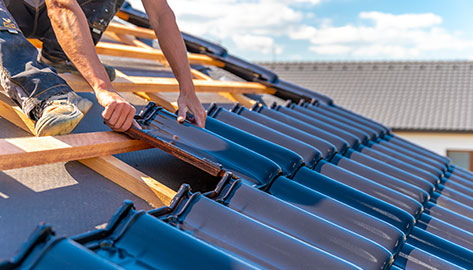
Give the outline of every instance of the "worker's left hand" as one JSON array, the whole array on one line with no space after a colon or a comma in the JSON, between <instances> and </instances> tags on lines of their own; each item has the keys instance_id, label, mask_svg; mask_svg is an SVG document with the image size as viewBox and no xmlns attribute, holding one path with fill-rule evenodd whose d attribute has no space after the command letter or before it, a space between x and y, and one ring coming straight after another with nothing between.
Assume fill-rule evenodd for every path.
<instances>
[{"instance_id":1,"label":"worker's left hand","mask_svg":"<svg viewBox=\"0 0 473 270\"><path fill-rule=\"evenodd\" d=\"M191 91L190 93L185 93L181 92L177 101L179 109L178 116L177 120L181 123L185 121L187 113L192 113L194 117L193 122L199 126L199 127L204 128L207 115L201 103L195 93L195 92Z\"/></svg>"}]
</instances>

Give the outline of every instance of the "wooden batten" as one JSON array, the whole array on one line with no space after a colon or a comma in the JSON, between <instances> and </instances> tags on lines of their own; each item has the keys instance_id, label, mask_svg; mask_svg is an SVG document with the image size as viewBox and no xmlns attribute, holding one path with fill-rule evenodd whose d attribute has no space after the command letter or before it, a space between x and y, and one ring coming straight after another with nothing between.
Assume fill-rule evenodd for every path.
<instances>
[{"instance_id":1,"label":"wooden batten","mask_svg":"<svg viewBox=\"0 0 473 270\"><path fill-rule=\"evenodd\" d=\"M136 39L132 36L124 34L117 34L118 40L122 42L123 41L127 41L127 39L129 43L128 45L134 46L146 49L152 49L152 47L141 41ZM169 65L166 60L166 62L163 62L163 64ZM126 44L128 43L123 42Z\"/></svg>"},{"instance_id":2,"label":"wooden batten","mask_svg":"<svg viewBox=\"0 0 473 270\"><path fill-rule=\"evenodd\" d=\"M134 140L125 135L112 132L107 133L81 134L52 137L6 139L0 140L0 171L9 169L46 164L56 162L77 160L106 178L121 186L146 201L154 207L169 205L176 192L143 173L109 154L146 149L152 147L142 142ZM8 97L0 93L0 116L8 121L34 135L34 122L27 117Z\"/></svg>"},{"instance_id":3,"label":"wooden batten","mask_svg":"<svg viewBox=\"0 0 473 270\"><path fill-rule=\"evenodd\" d=\"M179 92L179 84L175 78L164 78L142 77L131 76L123 77L118 76L112 84L115 90L119 92ZM266 93L271 94L275 93L275 90L258 83L246 82L209 81L203 80L193 80L196 92L220 92L243 93L255 93L259 94ZM60 76L65 79L72 88L73 89L78 92L88 92L92 90L86 81L81 76L70 74L61 74Z\"/></svg>"},{"instance_id":4,"label":"wooden batten","mask_svg":"<svg viewBox=\"0 0 473 270\"><path fill-rule=\"evenodd\" d=\"M144 59L156 60L161 61L165 61L164 55L162 51L154 48L149 49L127 45L119 44L104 42L99 42L96 46L96 50L98 54L126 57ZM222 67L225 65L223 63L215 60L210 57L203 55L198 54L188 53L188 59L191 64L211 65L215 66Z\"/></svg>"},{"instance_id":5,"label":"wooden batten","mask_svg":"<svg viewBox=\"0 0 473 270\"><path fill-rule=\"evenodd\" d=\"M212 78L205 74L195 69L191 69L191 72L195 79L211 81L215 81Z\"/></svg>"},{"instance_id":6,"label":"wooden batten","mask_svg":"<svg viewBox=\"0 0 473 270\"><path fill-rule=\"evenodd\" d=\"M154 48L148 49L144 47L141 43L136 43L141 45L137 47L131 45L137 45L133 43L129 45L118 44L106 42L99 42L96 46L96 50L98 54L123 57L154 60L167 62L162 51ZM224 65L222 62L215 60L210 57L203 55L198 54L188 53L189 62L192 64L209 65L223 67ZM42 42L36 39L28 39L34 46L38 48L42 48Z\"/></svg>"},{"instance_id":7,"label":"wooden batten","mask_svg":"<svg viewBox=\"0 0 473 270\"><path fill-rule=\"evenodd\" d=\"M251 108L255 103L256 105L256 101L252 100L253 99L248 98L242 94L235 93L231 93L221 92L220 95L226 98L232 102L237 102L241 105L247 108Z\"/></svg>"},{"instance_id":8,"label":"wooden batten","mask_svg":"<svg viewBox=\"0 0 473 270\"><path fill-rule=\"evenodd\" d=\"M226 92L219 92L218 95L225 98L231 102L237 102L241 105L246 107L249 108L254 105L257 102L244 96L243 94ZM214 81L212 78L201 72L197 70L193 69L192 68L192 73L194 77L201 80Z\"/></svg>"},{"instance_id":9,"label":"wooden batten","mask_svg":"<svg viewBox=\"0 0 473 270\"><path fill-rule=\"evenodd\" d=\"M95 132L93 133L84 133L59 136L34 137L14 138L0 139L0 171L4 170L27 167L46 164L92 158L152 148L148 144L138 140L134 140L125 135L114 132Z\"/></svg>"},{"instance_id":10,"label":"wooden batten","mask_svg":"<svg viewBox=\"0 0 473 270\"><path fill-rule=\"evenodd\" d=\"M34 138L17 138L0 140L0 171L9 169L76 160L150 203L154 207L169 205L176 192L111 155L124 152L135 151L150 148L151 146L139 140L133 140L122 134L111 132L96 132L98 133L74 134L62 136ZM135 38L157 39L153 30L137 27L131 27L111 22L106 34L111 38L124 44L100 42L95 46L98 54L142 59L155 60L165 65L169 65L162 51L151 47ZM178 109L176 105L157 92L179 92L179 84L175 78L160 78L129 76L117 71L117 79L112 83L115 90L119 92L132 92L148 100L153 101L174 113ZM254 101L244 96L243 93L266 94L274 94L275 90L258 83L217 81L196 70L192 70L196 92L208 92L220 95L232 102L237 102L248 107L254 104ZM34 134L34 123L13 103L6 97L0 95L0 116L29 132ZM88 92L92 90L88 84L81 76L69 74L60 74L76 92ZM205 55L189 53L188 57L191 64L209 65L223 67L223 63ZM32 38L31 42L40 49L43 43Z\"/></svg>"},{"instance_id":11,"label":"wooden batten","mask_svg":"<svg viewBox=\"0 0 473 270\"><path fill-rule=\"evenodd\" d=\"M24 130L34 135L35 135L35 123L31 119L27 117L19 107L4 94L0 92L0 116L10 122Z\"/></svg>"},{"instance_id":12,"label":"wooden batten","mask_svg":"<svg viewBox=\"0 0 473 270\"><path fill-rule=\"evenodd\" d=\"M112 156L105 156L96 158L79 160L81 163L99 173L103 176L126 189L149 203L154 207L160 207L170 205L171 200L175 197L176 193L175 191L164 185L147 175L116 158Z\"/></svg>"},{"instance_id":13,"label":"wooden batten","mask_svg":"<svg viewBox=\"0 0 473 270\"><path fill-rule=\"evenodd\" d=\"M172 101L169 100L165 97L157 93L141 92L135 92L135 94L149 101L153 101L154 102L160 106L173 113L177 112L177 106L174 105Z\"/></svg>"},{"instance_id":14,"label":"wooden batten","mask_svg":"<svg viewBox=\"0 0 473 270\"><path fill-rule=\"evenodd\" d=\"M154 31L150 29L140 27L128 26L122 24L116 23L111 23L106 31L108 31L115 34L120 37L122 42L129 45L134 45L141 48L151 48L139 41L136 41L140 43L134 43L128 39L124 38L123 35L130 35L139 38L152 39L156 39L157 37ZM242 105L246 107L250 107L256 103L254 100L248 98L241 94L236 93L222 92L217 93L223 97L224 97L232 102L238 102ZM207 80L212 81L213 79L202 73L196 70L192 70L194 77L201 80Z\"/></svg>"},{"instance_id":15,"label":"wooden batten","mask_svg":"<svg viewBox=\"0 0 473 270\"><path fill-rule=\"evenodd\" d=\"M157 39L155 32L151 29L144 28L140 27L127 26L119 23L111 22L107 28L107 32L112 32L118 34L125 34L132 35L138 38L151 39Z\"/></svg>"}]
</instances>

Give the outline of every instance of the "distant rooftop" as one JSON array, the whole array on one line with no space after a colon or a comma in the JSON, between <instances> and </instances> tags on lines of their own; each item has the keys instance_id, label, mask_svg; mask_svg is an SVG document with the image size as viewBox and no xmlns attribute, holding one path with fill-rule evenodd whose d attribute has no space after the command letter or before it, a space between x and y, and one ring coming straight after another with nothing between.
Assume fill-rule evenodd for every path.
<instances>
[{"instance_id":1,"label":"distant rooftop","mask_svg":"<svg viewBox=\"0 0 473 270\"><path fill-rule=\"evenodd\" d=\"M428 61L404 62L289 62L261 63L266 67L276 72L281 78L329 96L334 99L335 103L380 122L397 130L461 131L473 131L473 61Z\"/></svg>"}]
</instances>

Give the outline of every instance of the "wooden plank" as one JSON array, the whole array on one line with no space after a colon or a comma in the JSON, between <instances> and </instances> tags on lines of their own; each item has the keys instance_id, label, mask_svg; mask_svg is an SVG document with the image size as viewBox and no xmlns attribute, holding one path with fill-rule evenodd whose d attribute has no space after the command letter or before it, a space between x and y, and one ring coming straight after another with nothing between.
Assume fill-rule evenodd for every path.
<instances>
[{"instance_id":1,"label":"wooden plank","mask_svg":"<svg viewBox=\"0 0 473 270\"><path fill-rule=\"evenodd\" d=\"M177 110L177 106L175 106L167 99L163 96L157 93L153 93L138 91L140 92L135 92L135 94L149 101L152 101L166 109L171 112L175 112ZM148 45L136 39L132 36L124 34L117 34L113 32L106 32L114 39L119 42L138 47L148 49L153 48ZM125 78L128 76L117 70L116 69L117 74L121 77ZM161 61L161 64L169 65L167 61Z\"/></svg>"},{"instance_id":2,"label":"wooden plank","mask_svg":"<svg viewBox=\"0 0 473 270\"><path fill-rule=\"evenodd\" d=\"M162 61L166 61L164 54L159 50L146 49L128 45L119 44L103 42L99 42L96 46L96 50L98 54L109 55L114 56L135 58L156 60L161 62Z\"/></svg>"},{"instance_id":3,"label":"wooden plank","mask_svg":"<svg viewBox=\"0 0 473 270\"><path fill-rule=\"evenodd\" d=\"M164 205L168 205L175 195L174 191L143 173L137 170L120 160L112 156L103 156L105 157L90 158L78 161L110 180L118 184L149 203L154 207L160 207ZM0 116L28 132L34 134L34 122L27 117L8 97L0 93ZM49 140L50 146L58 145L58 142ZM31 150L36 144L31 144L27 147ZM47 142L43 140L43 144Z\"/></svg>"},{"instance_id":4,"label":"wooden plank","mask_svg":"<svg viewBox=\"0 0 473 270\"><path fill-rule=\"evenodd\" d=\"M246 107L249 108L254 105L256 101L250 99L241 94L235 93L223 92L219 92L218 94L233 103L233 102L237 102L241 105ZM215 81L212 78L205 74L197 70L193 69L191 71L195 78L203 80L211 81Z\"/></svg>"},{"instance_id":5,"label":"wooden plank","mask_svg":"<svg viewBox=\"0 0 473 270\"><path fill-rule=\"evenodd\" d=\"M152 48L150 49L141 46L139 47L127 45L104 42L99 42L96 46L96 50L98 54L114 56L144 59L156 60L162 62L168 62L165 58L164 53L160 50ZM188 53L188 57L190 64L211 65L220 67L224 67L224 63L213 59L207 56L198 54ZM40 48L42 47L42 42L36 39L28 39L35 47ZM133 43L141 44L137 42L133 42Z\"/></svg>"},{"instance_id":6,"label":"wooden plank","mask_svg":"<svg viewBox=\"0 0 473 270\"><path fill-rule=\"evenodd\" d=\"M241 94L233 93L220 92L219 94L232 102L237 102L241 105L245 107L250 108L257 102Z\"/></svg>"},{"instance_id":7,"label":"wooden plank","mask_svg":"<svg viewBox=\"0 0 473 270\"><path fill-rule=\"evenodd\" d=\"M194 77L194 78L202 80L213 81L215 80L211 78L211 77L197 70L193 69L191 69L191 72ZM218 95L225 98L226 99L230 102L234 102L233 100L228 97L231 97L231 94L226 92L218 92L217 95Z\"/></svg>"},{"instance_id":8,"label":"wooden plank","mask_svg":"<svg viewBox=\"0 0 473 270\"><path fill-rule=\"evenodd\" d=\"M35 123L31 119L27 117L19 107L4 94L0 92L0 116L10 122L28 132L35 135Z\"/></svg>"},{"instance_id":9,"label":"wooden plank","mask_svg":"<svg viewBox=\"0 0 473 270\"><path fill-rule=\"evenodd\" d=\"M177 107L173 103L163 96L157 93L141 92L135 92L135 94L149 101L153 101L154 102L160 106L173 113L177 112Z\"/></svg>"},{"instance_id":10,"label":"wooden plank","mask_svg":"<svg viewBox=\"0 0 473 270\"><path fill-rule=\"evenodd\" d=\"M153 49L140 48L133 46L111 43L103 42L99 42L96 46L96 50L98 54L125 57L144 59L148 59L161 61L165 61L164 53L160 50L152 48ZM225 65L221 62L217 61L207 56L198 54L188 53L189 62L192 64L211 65L221 67Z\"/></svg>"},{"instance_id":11,"label":"wooden plank","mask_svg":"<svg viewBox=\"0 0 473 270\"><path fill-rule=\"evenodd\" d=\"M152 101L171 112L175 112L177 110L177 106L174 106L171 102L161 95L157 93L153 93L143 92L138 92L133 93L149 101ZM120 77L127 78L128 76L118 70L116 70L116 74Z\"/></svg>"},{"instance_id":12,"label":"wooden plank","mask_svg":"<svg viewBox=\"0 0 473 270\"><path fill-rule=\"evenodd\" d=\"M4 170L27 167L46 164L92 158L152 148L150 145L139 140L134 140L125 135L114 132L96 132L90 133L73 134L60 136L32 137L0 139L0 171Z\"/></svg>"},{"instance_id":13,"label":"wooden plank","mask_svg":"<svg viewBox=\"0 0 473 270\"><path fill-rule=\"evenodd\" d=\"M173 113L177 111L177 104L174 104L169 100L165 97L157 93L144 92L140 91L141 92L135 92L135 94L149 101L152 101L169 111ZM146 49L153 49L150 46L136 39L132 36L125 34L117 34L113 32L106 32L114 39L119 42L138 47ZM117 70L117 74L121 77L128 77L122 73ZM166 61L159 62L164 65L169 66L169 63ZM191 69L192 72L197 70Z\"/></svg>"},{"instance_id":14,"label":"wooden plank","mask_svg":"<svg viewBox=\"0 0 473 270\"><path fill-rule=\"evenodd\" d=\"M136 36L134 37L149 39L155 39L157 38L153 30L140 27L132 27L117 23L111 23L106 31L109 31L122 36L126 34ZM257 102L248 98L241 94L233 93L221 92L218 94L224 97L233 102L238 102L242 105L246 107L250 107ZM193 75L198 79L205 80L213 80L213 79L202 73L196 70L192 70ZM146 48L147 44L139 44L138 47ZM121 39L126 43L131 45L130 41L126 42L126 39Z\"/></svg>"},{"instance_id":15,"label":"wooden plank","mask_svg":"<svg viewBox=\"0 0 473 270\"><path fill-rule=\"evenodd\" d=\"M116 41L119 41L128 45L134 46L147 49L152 49L154 48L141 41L136 39L132 36L124 34L117 34L118 40ZM167 60L165 63L168 65ZM130 43L127 43L128 42Z\"/></svg>"},{"instance_id":16,"label":"wooden plank","mask_svg":"<svg viewBox=\"0 0 473 270\"><path fill-rule=\"evenodd\" d=\"M113 83L119 85L114 87L118 92L135 92L146 93L150 100L157 102L164 107L170 110L175 110L175 106L163 97L158 94L153 94L153 92L175 92L180 90L176 79L164 78L155 78L151 85L145 82L143 78L139 77L133 77L130 79L123 77L124 81L117 80ZM108 33L112 38L114 37L133 46L101 42L96 46L98 53L120 56L139 58L153 59L163 64L168 65L168 63L161 51L152 48L140 41L131 38L121 34L117 35L113 33ZM194 81L197 92L217 92L222 96L232 102L237 102L246 107L251 107L254 101L242 95L241 93L263 93L274 94L276 90L254 83L245 83L229 82L224 86L222 82L214 84L207 84ZM89 86L69 74L62 75L76 92L88 92L92 90ZM196 54L190 54L189 59L193 64L205 64L219 66L223 66L223 63L208 63L209 57ZM209 77L198 71L192 69L194 76L202 80L214 81ZM129 90L129 81L136 85L141 85L143 91L137 90ZM42 43L34 38L29 40L37 47L41 47ZM216 87L225 88L224 91L217 91ZM150 87L151 89L145 90L144 87ZM160 90L153 90L158 86ZM254 88L254 91L245 88Z\"/></svg>"},{"instance_id":17,"label":"wooden plank","mask_svg":"<svg viewBox=\"0 0 473 270\"><path fill-rule=\"evenodd\" d=\"M205 74L197 70L193 69L191 71L194 77L198 79L210 81L214 81L212 78ZM227 92L218 92L217 94L220 96L225 98L226 99L231 103L236 102L236 100L233 95L235 95ZM237 95L241 95L239 94L234 94Z\"/></svg>"},{"instance_id":18,"label":"wooden plank","mask_svg":"<svg viewBox=\"0 0 473 270\"><path fill-rule=\"evenodd\" d=\"M118 41L126 45L134 46L133 42L134 38L130 38L130 36L126 35L121 35L119 36L118 34L111 32L104 32L104 36L108 38L113 39L113 40Z\"/></svg>"},{"instance_id":19,"label":"wooden plank","mask_svg":"<svg viewBox=\"0 0 473 270\"><path fill-rule=\"evenodd\" d=\"M157 39L155 32L151 29L144 28L140 27L134 27L126 26L122 24L113 22L111 22L107 28L107 32L112 32L118 34L127 34L132 35L139 38L150 39Z\"/></svg>"},{"instance_id":20,"label":"wooden plank","mask_svg":"<svg viewBox=\"0 0 473 270\"><path fill-rule=\"evenodd\" d=\"M191 69L191 72L194 77L195 78L200 80L215 81L212 78L205 74L195 69Z\"/></svg>"},{"instance_id":21,"label":"wooden plank","mask_svg":"<svg viewBox=\"0 0 473 270\"><path fill-rule=\"evenodd\" d=\"M177 106L174 106L168 99L161 95L157 93L144 92L140 91L141 92L135 92L135 94L149 101L152 101L161 106L167 110L173 113L177 111ZM116 35L115 40L135 46L147 49L151 49L152 47L136 39L132 36L124 34L117 34L110 32ZM170 64L166 61L161 61L161 64L168 66ZM121 78L127 75L120 73Z\"/></svg>"},{"instance_id":22,"label":"wooden plank","mask_svg":"<svg viewBox=\"0 0 473 270\"><path fill-rule=\"evenodd\" d=\"M114 89L119 92L179 92L179 84L175 78L163 78L141 77L130 76L124 77L117 76L114 82L112 82ZM274 94L275 90L258 83L246 82L233 82L215 81L193 80L196 92L221 92L244 93L263 93ZM61 77L64 78L73 89L78 92L88 92L92 90L86 81L80 76L72 74L60 74Z\"/></svg>"},{"instance_id":23,"label":"wooden plank","mask_svg":"<svg viewBox=\"0 0 473 270\"><path fill-rule=\"evenodd\" d=\"M154 207L161 207L169 204L176 194L176 192L145 174L139 171L118 159L112 156L106 156L104 157L80 160L80 162L117 184L143 199L149 203Z\"/></svg>"}]
</instances>

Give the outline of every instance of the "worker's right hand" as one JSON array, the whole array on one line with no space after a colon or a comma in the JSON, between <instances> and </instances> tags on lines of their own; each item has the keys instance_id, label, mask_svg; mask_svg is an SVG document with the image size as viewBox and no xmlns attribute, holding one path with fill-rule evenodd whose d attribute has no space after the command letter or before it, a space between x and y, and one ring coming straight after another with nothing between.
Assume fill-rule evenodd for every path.
<instances>
[{"instance_id":1,"label":"worker's right hand","mask_svg":"<svg viewBox=\"0 0 473 270\"><path fill-rule=\"evenodd\" d=\"M96 91L96 96L99 103L101 105L105 108L102 115L106 124L115 131L122 132L127 131L133 124L137 125L134 120L134 116L136 112L136 109L122 97L118 93L111 91L104 90L100 91Z\"/></svg>"}]
</instances>

